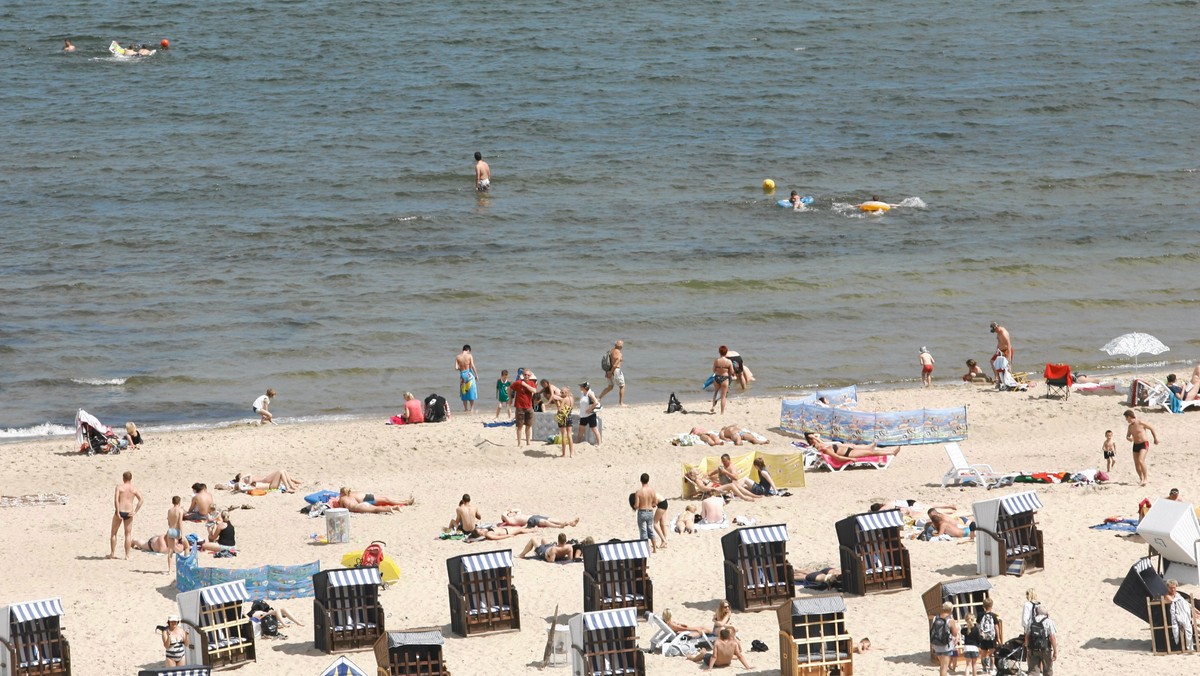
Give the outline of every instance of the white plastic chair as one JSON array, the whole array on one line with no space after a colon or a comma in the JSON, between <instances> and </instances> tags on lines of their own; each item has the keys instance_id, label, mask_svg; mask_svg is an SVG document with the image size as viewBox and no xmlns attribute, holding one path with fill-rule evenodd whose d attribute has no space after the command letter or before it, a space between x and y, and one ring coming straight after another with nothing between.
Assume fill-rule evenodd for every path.
<instances>
[{"instance_id":1,"label":"white plastic chair","mask_svg":"<svg viewBox=\"0 0 1200 676\"><path fill-rule=\"evenodd\" d=\"M990 486L1006 476L1013 476L1009 474L996 473L989 464L970 464L965 457L964 453L957 443L949 443L944 446L952 465L951 469L946 472L942 479L942 488L952 485L961 485L964 479L973 479L983 486Z\"/></svg>"}]
</instances>

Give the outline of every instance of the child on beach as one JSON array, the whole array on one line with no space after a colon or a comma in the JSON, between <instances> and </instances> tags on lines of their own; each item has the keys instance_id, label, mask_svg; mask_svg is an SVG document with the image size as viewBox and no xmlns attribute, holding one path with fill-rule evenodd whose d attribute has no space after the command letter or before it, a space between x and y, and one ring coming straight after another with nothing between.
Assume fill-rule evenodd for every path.
<instances>
[{"instance_id":1,"label":"child on beach","mask_svg":"<svg viewBox=\"0 0 1200 676\"><path fill-rule=\"evenodd\" d=\"M993 655L998 643L1000 621L996 613L992 610L994 603L991 597L983 599L983 607L984 613L980 616L978 628L980 656L985 673L989 673L993 668Z\"/></svg>"},{"instance_id":2,"label":"child on beach","mask_svg":"<svg viewBox=\"0 0 1200 676\"><path fill-rule=\"evenodd\" d=\"M274 389L269 388L264 395L259 396L252 404L252 410L260 416L259 424L274 424L273 416L268 409L271 399L275 397L276 393Z\"/></svg>"},{"instance_id":3,"label":"child on beach","mask_svg":"<svg viewBox=\"0 0 1200 676\"><path fill-rule=\"evenodd\" d=\"M976 360L972 359L967 359L966 364L968 371L962 378L963 382L984 381L989 383L993 382L992 378L984 372L978 365Z\"/></svg>"},{"instance_id":4,"label":"child on beach","mask_svg":"<svg viewBox=\"0 0 1200 676\"><path fill-rule=\"evenodd\" d=\"M502 407L505 412L505 420L510 420L513 418L509 394L509 392L512 382L509 378L509 372L503 369L500 376L496 383L496 390L498 402L495 419L499 420Z\"/></svg>"},{"instance_id":5,"label":"child on beach","mask_svg":"<svg viewBox=\"0 0 1200 676\"><path fill-rule=\"evenodd\" d=\"M920 349L921 378L924 387L931 387L931 375L933 371L935 360L924 345Z\"/></svg>"},{"instance_id":6,"label":"child on beach","mask_svg":"<svg viewBox=\"0 0 1200 676\"><path fill-rule=\"evenodd\" d=\"M1111 473L1115 464L1115 457L1116 445L1113 436L1113 430L1106 430L1105 437L1102 447L1103 456L1106 462L1106 472Z\"/></svg>"}]
</instances>

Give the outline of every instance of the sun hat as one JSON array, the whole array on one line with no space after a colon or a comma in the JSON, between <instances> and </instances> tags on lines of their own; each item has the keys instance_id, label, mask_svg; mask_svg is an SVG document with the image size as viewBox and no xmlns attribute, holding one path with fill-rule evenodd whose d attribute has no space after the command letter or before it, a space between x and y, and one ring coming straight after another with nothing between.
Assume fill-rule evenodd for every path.
<instances>
[{"instance_id":1,"label":"sun hat","mask_svg":"<svg viewBox=\"0 0 1200 676\"><path fill-rule=\"evenodd\" d=\"M170 622L180 622L181 620L180 616L177 614L172 614L168 616L167 621Z\"/></svg>"}]
</instances>

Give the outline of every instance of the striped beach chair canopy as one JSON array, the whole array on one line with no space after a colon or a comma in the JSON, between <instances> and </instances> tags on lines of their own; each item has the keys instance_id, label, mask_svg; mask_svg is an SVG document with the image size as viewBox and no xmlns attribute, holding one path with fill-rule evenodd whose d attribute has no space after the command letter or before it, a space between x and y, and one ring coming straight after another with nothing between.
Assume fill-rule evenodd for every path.
<instances>
[{"instance_id":1,"label":"striped beach chair canopy","mask_svg":"<svg viewBox=\"0 0 1200 676\"><path fill-rule=\"evenodd\" d=\"M208 605L220 605L251 600L243 580L236 580L226 583L205 587L200 590L200 595L203 602Z\"/></svg>"},{"instance_id":2,"label":"striped beach chair canopy","mask_svg":"<svg viewBox=\"0 0 1200 676\"><path fill-rule=\"evenodd\" d=\"M138 676L211 676L211 668L207 666L195 665L190 666L170 667L161 667L139 670Z\"/></svg>"},{"instance_id":3,"label":"striped beach chair canopy","mask_svg":"<svg viewBox=\"0 0 1200 676\"><path fill-rule=\"evenodd\" d=\"M647 540L637 540L612 543L607 543L598 545L599 556L601 560L606 561L644 559L649 557L649 544Z\"/></svg>"},{"instance_id":4,"label":"striped beach chair canopy","mask_svg":"<svg viewBox=\"0 0 1200 676\"><path fill-rule=\"evenodd\" d=\"M1036 492L1030 491L1007 496L1000 498L1001 509L1008 515L1014 515L1026 512L1036 511L1042 508L1042 504Z\"/></svg>"},{"instance_id":5,"label":"striped beach chair canopy","mask_svg":"<svg viewBox=\"0 0 1200 676\"><path fill-rule=\"evenodd\" d=\"M45 618L63 616L63 611L60 598L51 598L42 600L10 605L11 620L18 623L22 623Z\"/></svg>"},{"instance_id":6,"label":"striped beach chair canopy","mask_svg":"<svg viewBox=\"0 0 1200 676\"><path fill-rule=\"evenodd\" d=\"M583 618L585 628L589 631L620 628L625 627L637 628L637 612L635 608L622 608L617 609L584 613Z\"/></svg>"},{"instance_id":7,"label":"striped beach chair canopy","mask_svg":"<svg viewBox=\"0 0 1200 676\"><path fill-rule=\"evenodd\" d=\"M461 564L465 572L477 572L495 569L508 568L512 568L512 555L511 550L502 550L461 557Z\"/></svg>"},{"instance_id":8,"label":"striped beach chair canopy","mask_svg":"<svg viewBox=\"0 0 1200 676\"><path fill-rule=\"evenodd\" d=\"M898 509L882 511L855 515L855 520L859 528L864 531L880 530L894 527L898 528L903 527L903 521Z\"/></svg>"},{"instance_id":9,"label":"striped beach chair canopy","mask_svg":"<svg viewBox=\"0 0 1200 676\"><path fill-rule=\"evenodd\" d=\"M352 661L343 655L337 659L324 670L320 672L320 676L369 676L366 672Z\"/></svg>"},{"instance_id":10,"label":"striped beach chair canopy","mask_svg":"<svg viewBox=\"0 0 1200 676\"><path fill-rule=\"evenodd\" d=\"M739 538L742 544L762 544L776 542L784 542L788 541L787 526L784 524L744 527L738 529Z\"/></svg>"},{"instance_id":11,"label":"striped beach chair canopy","mask_svg":"<svg viewBox=\"0 0 1200 676\"><path fill-rule=\"evenodd\" d=\"M371 567L367 568L353 568L327 571L328 575L328 583L330 587L377 586L381 583L381 576L378 567Z\"/></svg>"}]
</instances>

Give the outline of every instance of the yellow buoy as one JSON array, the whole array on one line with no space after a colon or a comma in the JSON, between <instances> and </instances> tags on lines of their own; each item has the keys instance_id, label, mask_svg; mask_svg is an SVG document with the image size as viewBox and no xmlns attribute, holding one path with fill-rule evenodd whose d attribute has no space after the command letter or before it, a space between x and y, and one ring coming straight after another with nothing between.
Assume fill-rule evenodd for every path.
<instances>
[{"instance_id":1,"label":"yellow buoy","mask_svg":"<svg viewBox=\"0 0 1200 676\"><path fill-rule=\"evenodd\" d=\"M762 187L765 192L771 192L775 190L775 182L770 178L763 180Z\"/></svg>"}]
</instances>

